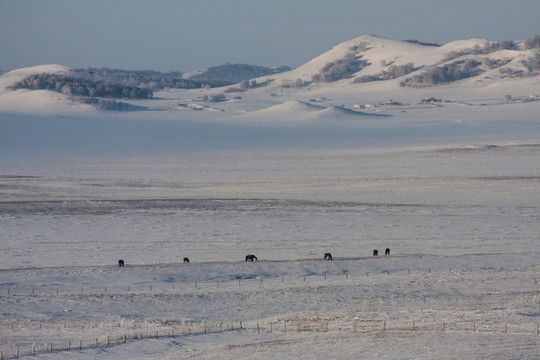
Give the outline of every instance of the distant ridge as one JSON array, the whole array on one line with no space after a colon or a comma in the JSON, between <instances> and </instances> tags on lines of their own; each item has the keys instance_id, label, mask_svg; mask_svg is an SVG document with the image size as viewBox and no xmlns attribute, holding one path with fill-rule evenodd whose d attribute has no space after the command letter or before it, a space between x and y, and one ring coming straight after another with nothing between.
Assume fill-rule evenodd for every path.
<instances>
[{"instance_id":1,"label":"distant ridge","mask_svg":"<svg viewBox=\"0 0 540 360\"><path fill-rule=\"evenodd\" d=\"M87 111L90 105L99 104L111 99L129 99L133 109L178 110L178 104L194 103L189 109L209 109L208 102L215 98L221 100L211 106L213 111L253 116L297 120L326 117L378 115L386 110L377 108L379 103L394 115L399 110L383 101L390 98L407 98L406 104L414 104L435 97L443 107L441 99L450 97L458 103L475 104L487 94L479 96L478 89L488 90L491 101L495 98L505 103L538 101L538 76L540 72L540 35L521 41L491 41L483 39L458 40L440 46L419 41L402 41L371 35L364 35L339 44L295 69L283 67L267 68L243 64L225 64L185 78L185 74L173 72L165 74L152 71L130 71L88 68L76 69L54 64L18 69L0 75L0 110L19 112L54 112L61 107L65 113L78 106L81 112ZM242 82L234 87L231 80L202 80L197 78L220 76ZM132 96L145 91L158 93L154 100L144 96ZM104 87L110 89L115 82L123 85L115 91L100 91ZM123 104L112 109L125 109ZM365 108L365 113L353 110ZM402 114L408 110L400 107ZM467 91L469 98L462 97Z\"/></svg>"},{"instance_id":2,"label":"distant ridge","mask_svg":"<svg viewBox=\"0 0 540 360\"><path fill-rule=\"evenodd\" d=\"M224 81L234 83L238 83L242 81L264 76L272 75L291 70L291 68L287 66L271 67L267 67L244 64L231 64L227 63L219 66L214 66L192 75L186 75L186 78L193 79L204 79Z\"/></svg>"}]
</instances>

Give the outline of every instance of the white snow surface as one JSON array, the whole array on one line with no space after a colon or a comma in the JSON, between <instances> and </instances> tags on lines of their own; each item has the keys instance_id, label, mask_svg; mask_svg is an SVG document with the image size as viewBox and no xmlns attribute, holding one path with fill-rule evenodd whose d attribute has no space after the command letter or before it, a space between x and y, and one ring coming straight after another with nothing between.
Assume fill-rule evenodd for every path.
<instances>
[{"instance_id":1,"label":"white snow surface","mask_svg":"<svg viewBox=\"0 0 540 360\"><path fill-rule=\"evenodd\" d=\"M173 90L158 92L155 99L132 102L148 110L129 112L105 112L72 103L60 93L6 90L13 79L34 72L69 71L58 65L3 74L0 95L0 347L4 359L157 359L458 359L537 359L540 352L540 298L538 261L540 254L540 102L535 100L540 85L538 77L475 79L433 88L400 88L394 81L355 85L345 81L299 89L271 85L243 92L241 99L209 104L200 111L177 111L178 104L198 103L197 98L221 89ZM372 59L410 62L412 58L441 59L445 52L484 43L484 39L455 42L436 49L366 35L351 42L371 42ZM346 53L352 44L343 44L291 73L278 75L290 80ZM449 101L433 105L418 103L431 96ZM247 254L256 254L258 261L244 262ZM354 104L370 104L361 110L352 109ZM333 255L333 261L322 260L327 251ZM391 98L402 105L383 105Z\"/></svg>"}]
</instances>

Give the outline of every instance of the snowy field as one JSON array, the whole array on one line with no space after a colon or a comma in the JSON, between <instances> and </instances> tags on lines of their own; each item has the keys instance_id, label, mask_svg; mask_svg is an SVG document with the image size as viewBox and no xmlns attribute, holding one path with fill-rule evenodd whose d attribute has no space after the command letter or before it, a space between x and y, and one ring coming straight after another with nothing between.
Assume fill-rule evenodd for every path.
<instances>
[{"instance_id":1,"label":"snowy field","mask_svg":"<svg viewBox=\"0 0 540 360\"><path fill-rule=\"evenodd\" d=\"M539 322L540 190L540 145L534 144L489 145L464 146L318 149L271 149L247 151L193 152L175 156L147 157L45 157L3 158L0 211L1 265L0 302L0 350L7 359L19 354L21 358L171 359L304 358L386 358L390 359L481 358L535 359L540 352ZM245 254L257 254L258 262L244 263ZM334 261L322 261L324 252L332 252ZM127 263L122 269L116 265L119 258ZM191 258L189 264L182 263L183 256ZM392 255L382 255L388 246Z\"/></svg>"},{"instance_id":2,"label":"snowy field","mask_svg":"<svg viewBox=\"0 0 540 360\"><path fill-rule=\"evenodd\" d=\"M538 76L508 77L508 73L523 71L523 51L500 51L491 55L509 70L490 69L480 75L439 87L400 87L400 78L357 85L350 79L298 88L289 86L298 79L308 81L327 62L340 60L354 44L369 44L361 55L372 64L364 70L376 75L390 64L443 65L448 53L486 43L482 40L458 41L436 48L366 36L339 45L295 70L277 75L274 81L218 103L201 102L201 98L223 89L166 90L154 92L154 99L130 101L136 111L100 111L53 90L10 90L6 87L33 73L68 73L66 66L48 65L9 72L0 77L0 359L313 359L540 359L540 101ZM244 262L247 254L256 254L258 262ZM442 100L434 104L420 102L431 97ZM333 255L333 261L322 260L327 251Z\"/></svg>"}]
</instances>

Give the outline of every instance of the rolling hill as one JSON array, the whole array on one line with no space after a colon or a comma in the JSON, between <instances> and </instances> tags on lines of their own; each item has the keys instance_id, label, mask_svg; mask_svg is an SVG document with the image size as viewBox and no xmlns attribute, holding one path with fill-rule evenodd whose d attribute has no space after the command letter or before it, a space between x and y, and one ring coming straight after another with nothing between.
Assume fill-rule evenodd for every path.
<instances>
[{"instance_id":1,"label":"rolling hill","mask_svg":"<svg viewBox=\"0 0 540 360\"><path fill-rule=\"evenodd\" d=\"M471 103L488 99L530 101L538 100L538 93L540 66L540 36L521 41L492 41L481 39L459 40L440 46L413 41L400 41L369 35L365 35L342 43L293 70L269 74L255 78L239 86L194 88L188 89L151 88L153 82L144 82L144 90L154 91L155 97L148 99L126 99L123 107L111 107L115 109L151 110L168 111L177 110L179 101L206 102L210 99L219 98L221 102L204 108L235 115L249 113L259 118L262 113L272 116L285 112L289 118L299 111L302 118L306 107L286 108L289 101L316 104L322 108L337 107L348 109L347 114L355 117L358 112L350 110L357 105L394 104L397 97L402 103L417 104L423 99L434 97L440 99ZM71 95L75 85L97 87L105 80L76 80L71 90L49 84L47 88L29 87L38 74L56 74L51 78L73 77L77 70L59 65L42 65L29 68L14 70L0 76L0 111L35 113L62 113L96 111L85 104L96 104L96 100L75 98ZM131 87L117 94L128 93L137 90ZM97 93L82 90L77 93ZM269 110L261 113L262 108Z\"/></svg>"}]
</instances>

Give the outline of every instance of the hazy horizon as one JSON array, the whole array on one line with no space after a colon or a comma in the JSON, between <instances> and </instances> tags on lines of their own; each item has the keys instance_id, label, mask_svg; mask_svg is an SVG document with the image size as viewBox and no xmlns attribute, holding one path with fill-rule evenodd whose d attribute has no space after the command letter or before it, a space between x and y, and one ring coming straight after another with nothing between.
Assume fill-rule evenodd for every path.
<instances>
[{"instance_id":1,"label":"hazy horizon","mask_svg":"<svg viewBox=\"0 0 540 360\"><path fill-rule=\"evenodd\" d=\"M31 0L13 1L0 1L0 70L6 70L42 64L55 63L75 67L104 67L137 70L147 69L188 72L226 63L244 63L265 66L285 65L295 68L342 42L366 34L370 34L400 40L414 39L442 44L455 40L478 38L493 40L522 40L540 33L536 16L540 11L540 2L532 0L518 0L513 2L480 0L473 2L459 0L452 3L416 0L405 3L397 0L389 0L366 4L339 0L329 3L319 0L256 2L245 0L176 1L164 0L149 2L139 0L97 1L92 2L80 1L52 0L45 2Z\"/></svg>"}]
</instances>

